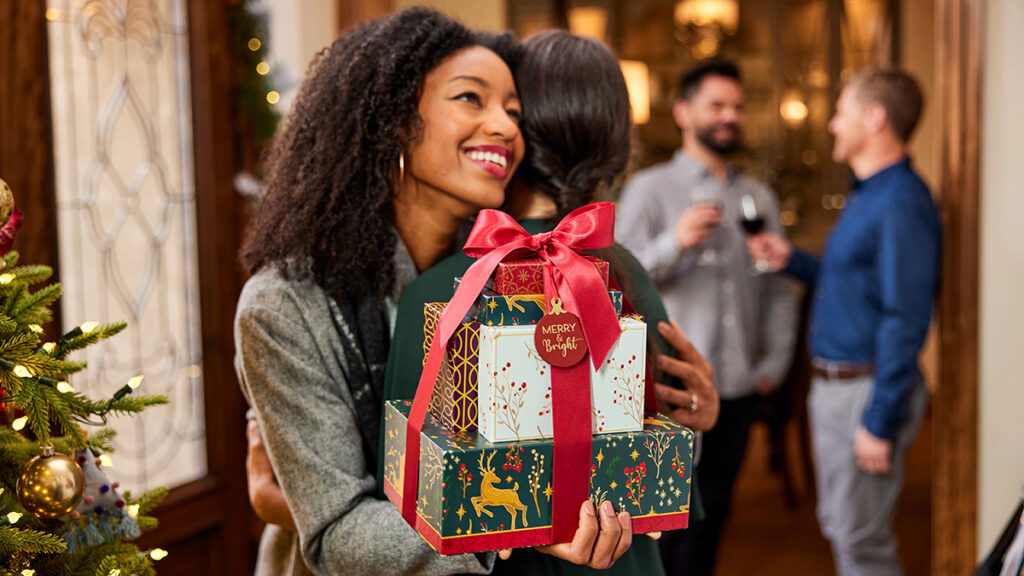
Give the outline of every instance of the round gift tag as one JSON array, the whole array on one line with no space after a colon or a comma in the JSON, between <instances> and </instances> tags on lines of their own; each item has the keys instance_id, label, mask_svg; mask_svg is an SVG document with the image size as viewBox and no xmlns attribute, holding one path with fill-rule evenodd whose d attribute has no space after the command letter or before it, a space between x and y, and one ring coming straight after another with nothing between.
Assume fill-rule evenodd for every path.
<instances>
[{"instance_id":1,"label":"round gift tag","mask_svg":"<svg viewBox=\"0 0 1024 576\"><path fill-rule=\"evenodd\" d=\"M553 366L564 368L573 366L583 360L587 352L587 347L579 317L562 309L560 298L555 298L551 301L552 311L546 315L538 322L535 332L535 346L541 358Z\"/></svg>"}]
</instances>

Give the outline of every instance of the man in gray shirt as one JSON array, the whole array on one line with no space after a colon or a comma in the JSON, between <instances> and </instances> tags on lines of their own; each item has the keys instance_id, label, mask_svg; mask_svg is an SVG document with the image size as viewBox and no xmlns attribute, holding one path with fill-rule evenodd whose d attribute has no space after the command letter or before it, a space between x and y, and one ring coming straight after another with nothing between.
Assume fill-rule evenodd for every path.
<instances>
[{"instance_id":1,"label":"man in gray shirt","mask_svg":"<svg viewBox=\"0 0 1024 576\"><path fill-rule=\"evenodd\" d=\"M796 328L796 303L792 285L750 258L745 245L745 228L753 234L763 228L781 234L776 196L766 186L737 172L727 159L738 146L743 114L743 91L736 65L716 60L683 74L673 111L674 120L683 132L683 146L670 161L636 173L621 193L615 239L633 252L656 282L669 315L677 321L698 350L712 363L722 405L716 428L704 434L700 460L696 467L707 517L684 531L665 534L659 543L668 575L712 575L721 530L728 513L733 484L741 465L759 397L772 391L785 375L790 364Z\"/></svg>"}]
</instances>

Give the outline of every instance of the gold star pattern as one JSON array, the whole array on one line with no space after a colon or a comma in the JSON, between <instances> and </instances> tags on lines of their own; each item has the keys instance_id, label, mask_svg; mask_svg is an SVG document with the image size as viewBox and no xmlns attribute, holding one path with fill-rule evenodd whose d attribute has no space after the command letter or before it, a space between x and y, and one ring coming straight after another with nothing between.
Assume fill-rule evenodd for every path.
<instances>
[{"instance_id":1,"label":"gold star pattern","mask_svg":"<svg viewBox=\"0 0 1024 576\"><path fill-rule=\"evenodd\" d=\"M548 482L547 486L543 492L549 501L550 501L553 492L552 489L551 484L552 483Z\"/></svg>"},{"instance_id":2,"label":"gold star pattern","mask_svg":"<svg viewBox=\"0 0 1024 576\"><path fill-rule=\"evenodd\" d=\"M462 532L461 528L457 528L456 533L461 535L462 533Z\"/></svg>"},{"instance_id":3,"label":"gold star pattern","mask_svg":"<svg viewBox=\"0 0 1024 576\"><path fill-rule=\"evenodd\" d=\"M612 483L608 486L614 491L617 487L618 485L616 481L612 481Z\"/></svg>"},{"instance_id":4,"label":"gold star pattern","mask_svg":"<svg viewBox=\"0 0 1024 576\"><path fill-rule=\"evenodd\" d=\"M638 453L635 449L630 455L633 461L637 461L636 460L639 456L639 451Z\"/></svg>"},{"instance_id":5,"label":"gold star pattern","mask_svg":"<svg viewBox=\"0 0 1024 576\"><path fill-rule=\"evenodd\" d=\"M603 453L603 449L599 449L599 453L596 457L596 458L598 464L599 469L600 468L604 458Z\"/></svg>"},{"instance_id":6,"label":"gold star pattern","mask_svg":"<svg viewBox=\"0 0 1024 576\"><path fill-rule=\"evenodd\" d=\"M511 476L507 476L506 478L506 482L510 483L512 482L512 478Z\"/></svg>"},{"instance_id":7,"label":"gold star pattern","mask_svg":"<svg viewBox=\"0 0 1024 576\"><path fill-rule=\"evenodd\" d=\"M459 508L456 512L461 520L466 512L462 504L461 506L461 503Z\"/></svg>"},{"instance_id":8,"label":"gold star pattern","mask_svg":"<svg viewBox=\"0 0 1024 576\"><path fill-rule=\"evenodd\" d=\"M496 309L498 305L496 299L492 299L489 301L488 306L491 312L492 312Z\"/></svg>"}]
</instances>

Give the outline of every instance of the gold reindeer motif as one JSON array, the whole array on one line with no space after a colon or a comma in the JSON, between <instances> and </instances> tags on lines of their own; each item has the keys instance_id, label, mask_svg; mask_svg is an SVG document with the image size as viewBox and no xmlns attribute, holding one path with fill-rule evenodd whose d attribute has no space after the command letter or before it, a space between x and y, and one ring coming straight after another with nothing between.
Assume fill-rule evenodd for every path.
<instances>
[{"instance_id":1,"label":"gold reindeer motif","mask_svg":"<svg viewBox=\"0 0 1024 576\"><path fill-rule=\"evenodd\" d=\"M481 481L480 496L470 498L478 516L483 513L493 518L493 513L485 508L491 506L502 506L511 514L511 529L515 531L516 517L516 510L521 511L522 523L524 527L528 526L527 519L527 507L520 502L518 494L518 485L517 481L512 489L503 489L495 488L494 484L500 482L491 465L491 460L496 452L491 452L487 459L486 466L484 462L484 455L481 451L479 462L479 470L483 475Z\"/></svg>"}]
</instances>

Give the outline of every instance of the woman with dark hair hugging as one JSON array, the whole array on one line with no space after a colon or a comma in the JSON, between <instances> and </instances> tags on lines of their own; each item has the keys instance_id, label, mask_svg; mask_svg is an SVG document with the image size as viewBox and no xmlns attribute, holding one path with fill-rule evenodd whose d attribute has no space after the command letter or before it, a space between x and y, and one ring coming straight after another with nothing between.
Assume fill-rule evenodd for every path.
<instances>
[{"instance_id":1,"label":"woman with dark hair hugging","mask_svg":"<svg viewBox=\"0 0 1024 576\"><path fill-rule=\"evenodd\" d=\"M535 234L551 230L565 214L590 202L622 174L630 157L630 110L628 92L616 58L606 46L597 40L575 36L564 31L550 30L532 36L523 43L523 54L515 73L523 109L522 129L526 144L526 157L516 176L504 210L516 217L527 232ZM633 306L647 320L652 337L648 347L656 369L683 382L687 390L656 384L657 397L667 403L663 411L680 423L700 432L712 428L718 416L718 399L708 362L698 354L674 322L670 323L657 290L641 265L625 248L616 245L590 253L609 262L611 274ZM452 279L463 274L473 260L462 252L445 259L415 280L402 295L385 380L385 398L410 398L415 395L423 353L423 303L450 300L453 294ZM538 575L590 573L584 566L607 568L610 574L657 576L664 573L656 543L651 538L633 537L631 548L612 565L596 564L589 550L566 544L513 551L509 560L497 563L493 574ZM624 528L630 525L628 512L615 512L607 501L597 512L602 528L619 520ZM702 514L695 486L692 514ZM676 407L690 405L694 394L698 399L696 411ZM537 553L561 547L558 557Z\"/></svg>"},{"instance_id":2,"label":"woman with dark hair hugging","mask_svg":"<svg viewBox=\"0 0 1024 576\"><path fill-rule=\"evenodd\" d=\"M267 193L250 228L241 257L251 276L240 297L235 321L236 365L242 387L257 417L265 448L291 516L295 531L269 524L262 539L257 574L439 574L490 571L495 554L440 557L418 536L389 502L376 498L384 370L395 303L410 279L450 253L459 226L482 209L502 205L507 185L525 150L518 124L520 105L510 68L515 51L509 38L473 34L459 24L429 9L412 9L353 29L325 49L312 64L284 128L275 141L267 166ZM614 529L598 533L596 518L576 543L609 564L629 541L629 533Z\"/></svg>"}]
</instances>

